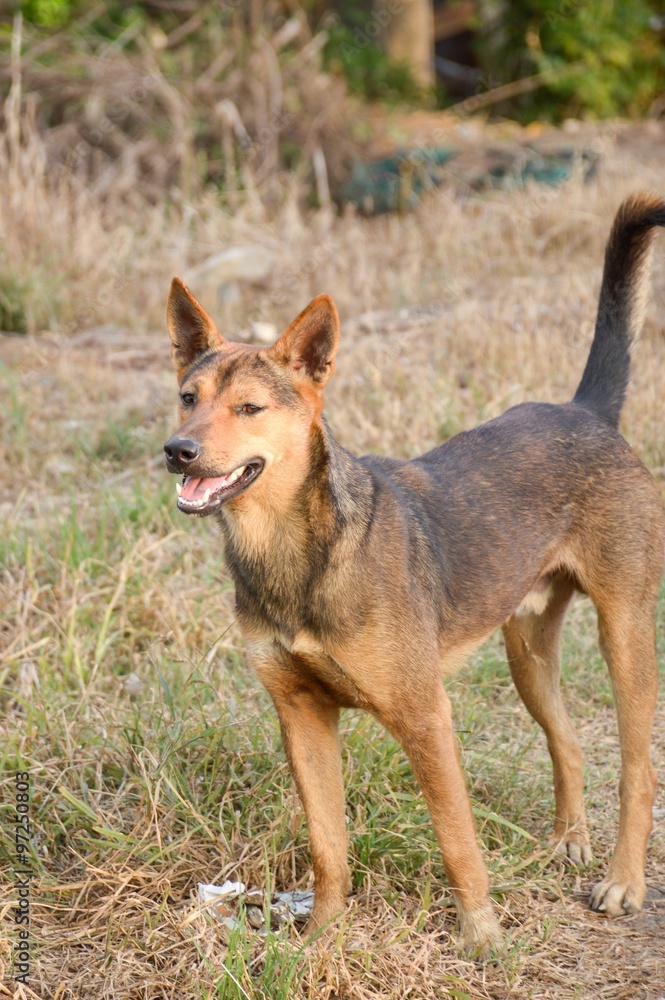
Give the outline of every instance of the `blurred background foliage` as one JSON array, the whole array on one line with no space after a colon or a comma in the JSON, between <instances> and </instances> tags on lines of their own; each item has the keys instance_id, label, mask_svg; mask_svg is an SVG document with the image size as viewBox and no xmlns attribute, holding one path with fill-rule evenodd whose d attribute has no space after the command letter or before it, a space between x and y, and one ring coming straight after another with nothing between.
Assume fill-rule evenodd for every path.
<instances>
[{"instance_id":1,"label":"blurred background foliage","mask_svg":"<svg viewBox=\"0 0 665 1000\"><path fill-rule=\"evenodd\" d=\"M567 117L605 118L619 116L631 117L662 113L665 109L661 99L665 88L665 9L661 3L641 0L519 0L488 8L479 30L477 48L479 59L486 72L503 82L515 80L540 72L551 72L554 78L542 87L502 107L502 111L525 122L545 118L556 123Z\"/></svg>"},{"instance_id":2,"label":"blurred background foliage","mask_svg":"<svg viewBox=\"0 0 665 1000\"><path fill-rule=\"evenodd\" d=\"M541 86L496 105L496 113L526 122L542 118L556 123L568 117L638 116L662 111L665 86L665 9L659 0L479 0L471 4L456 0L447 3L434 0L435 21L468 10L464 32L471 35L470 53L463 52L462 63L471 63L468 80L476 79L475 90L508 83L536 74L548 74ZM75 0L21 0L20 8L27 23L47 31L75 28L82 18L87 23L78 41L93 44L95 37L111 39L131 25L137 36L131 44L138 45L138 26L171 34L193 17L201 21L200 30L185 33L183 40L194 54L206 55L205 22L210 17L216 18L224 30L236 26L231 37L223 31L218 44L238 44L238 24L246 28L247 56L255 35L275 27L278 22L305 12L312 33L325 32L322 63L327 72L343 76L350 91L367 100L444 107L454 102L455 95L440 76L433 88L419 87L406 61L390 59L377 25L386 25L379 13L387 8L388 0L240 0L223 0L210 4L187 1L125 4L114 0L98 4Z\"/></svg>"},{"instance_id":3,"label":"blurred background foliage","mask_svg":"<svg viewBox=\"0 0 665 1000\"><path fill-rule=\"evenodd\" d=\"M408 64L403 61L391 60L377 42L369 39L361 48L356 44L357 32L363 28L363 13L357 9L349 13L348 21L331 20L326 29L327 41L323 51L326 69L344 76L351 92L371 101L379 100L391 103L432 104L431 94L417 84Z\"/></svg>"},{"instance_id":4,"label":"blurred background foliage","mask_svg":"<svg viewBox=\"0 0 665 1000\"><path fill-rule=\"evenodd\" d=\"M431 188L431 169L397 157L428 144L419 127L426 118L436 156L448 156L450 131L480 109L481 117L558 123L568 118L663 116L665 112L665 13L654 0L453 0L281 0L53 0L0 1L0 328L25 331L51 326L60 318L85 314L75 290L91 271L131 256L132 237L124 221L130 217L148 244L156 239L147 210L172 214L169 224L187 230L196 200L204 197L235 217L242 210L263 219L288 209L328 206L344 211L350 200L364 211L366 199L348 194L360 171L378 161L405 206L422 173ZM418 62L405 45L405 18L416 9L429 33ZM371 211L381 199L382 190L370 192ZM121 289L128 279L121 272L113 279ZM109 231L117 234L105 252ZM452 106L452 115L436 113Z\"/></svg>"}]
</instances>

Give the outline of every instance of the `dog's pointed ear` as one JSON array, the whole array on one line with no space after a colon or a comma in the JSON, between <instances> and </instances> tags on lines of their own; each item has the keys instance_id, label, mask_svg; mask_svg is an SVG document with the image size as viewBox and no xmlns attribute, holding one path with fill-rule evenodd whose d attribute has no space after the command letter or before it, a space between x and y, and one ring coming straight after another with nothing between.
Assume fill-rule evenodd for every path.
<instances>
[{"instance_id":1,"label":"dog's pointed ear","mask_svg":"<svg viewBox=\"0 0 665 1000\"><path fill-rule=\"evenodd\" d=\"M319 389L323 388L334 371L335 359L339 344L340 334L340 325L337 310L331 297L325 294L317 297L303 310L283 333L268 353L281 363L285 364Z\"/></svg>"},{"instance_id":2,"label":"dog's pointed ear","mask_svg":"<svg viewBox=\"0 0 665 1000\"><path fill-rule=\"evenodd\" d=\"M192 295L182 280L174 276L171 285L167 308L167 322L171 345L171 357L180 381L196 358L211 348L221 347L224 341L214 322Z\"/></svg>"}]
</instances>

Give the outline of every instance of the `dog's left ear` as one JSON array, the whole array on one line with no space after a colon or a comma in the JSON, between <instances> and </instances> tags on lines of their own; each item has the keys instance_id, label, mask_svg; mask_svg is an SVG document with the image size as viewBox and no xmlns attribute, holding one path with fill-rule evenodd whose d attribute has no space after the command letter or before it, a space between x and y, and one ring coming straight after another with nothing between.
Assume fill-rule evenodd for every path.
<instances>
[{"instance_id":1,"label":"dog's left ear","mask_svg":"<svg viewBox=\"0 0 665 1000\"><path fill-rule=\"evenodd\" d=\"M171 356L180 382L197 357L212 348L221 347L224 341L214 322L192 295L180 278L173 277L167 307L167 322L171 343Z\"/></svg>"},{"instance_id":2,"label":"dog's left ear","mask_svg":"<svg viewBox=\"0 0 665 1000\"><path fill-rule=\"evenodd\" d=\"M319 389L323 388L334 371L334 360L338 349L340 336L340 325L337 310L331 296L321 295L316 298L303 310L283 333L268 353L278 360L304 376Z\"/></svg>"}]
</instances>

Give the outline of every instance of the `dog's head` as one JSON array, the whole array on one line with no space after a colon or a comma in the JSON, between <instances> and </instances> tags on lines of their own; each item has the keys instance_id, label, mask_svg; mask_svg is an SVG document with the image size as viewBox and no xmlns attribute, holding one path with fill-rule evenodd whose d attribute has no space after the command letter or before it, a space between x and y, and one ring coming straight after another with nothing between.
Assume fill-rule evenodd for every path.
<instances>
[{"instance_id":1,"label":"dog's head","mask_svg":"<svg viewBox=\"0 0 665 1000\"><path fill-rule=\"evenodd\" d=\"M275 490L286 499L304 479L312 425L318 421L323 406L322 391L333 371L339 340L339 318L332 298L324 294L314 299L269 349L227 341L181 280L173 278L167 309L172 358L179 382L181 427L164 446L168 470L185 477L177 487L179 510L202 517L221 509L223 505L250 492L268 499Z\"/></svg>"}]
</instances>

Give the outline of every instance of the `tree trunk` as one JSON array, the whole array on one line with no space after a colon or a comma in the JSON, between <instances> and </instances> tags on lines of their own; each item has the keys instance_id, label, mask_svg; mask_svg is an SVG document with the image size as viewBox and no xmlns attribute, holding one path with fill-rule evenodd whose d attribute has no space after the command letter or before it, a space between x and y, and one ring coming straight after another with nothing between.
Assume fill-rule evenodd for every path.
<instances>
[{"instance_id":1,"label":"tree trunk","mask_svg":"<svg viewBox=\"0 0 665 1000\"><path fill-rule=\"evenodd\" d=\"M386 48L390 58L409 62L415 80L423 86L428 87L434 84L433 58L434 42L434 32L432 0L383 0L383 17L386 22Z\"/></svg>"}]
</instances>

